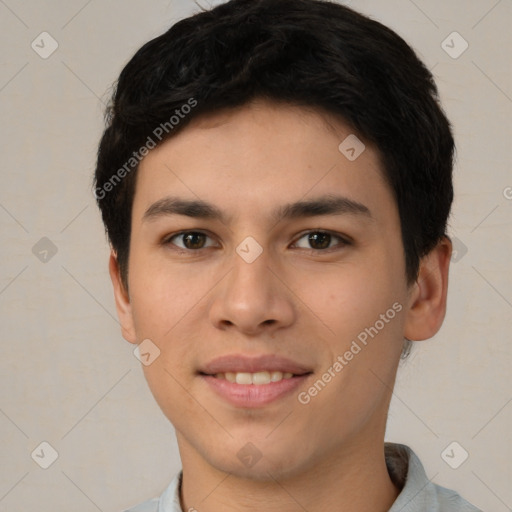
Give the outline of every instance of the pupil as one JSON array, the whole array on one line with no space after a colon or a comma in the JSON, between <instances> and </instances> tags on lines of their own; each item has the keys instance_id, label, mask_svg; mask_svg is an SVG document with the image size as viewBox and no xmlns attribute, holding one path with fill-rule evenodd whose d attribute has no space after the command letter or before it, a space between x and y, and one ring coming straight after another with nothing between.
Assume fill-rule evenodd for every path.
<instances>
[{"instance_id":1,"label":"pupil","mask_svg":"<svg viewBox=\"0 0 512 512\"><path fill-rule=\"evenodd\" d=\"M190 233L185 236L185 244L187 247L188 248L198 248L197 245L197 243L192 242L191 244L187 244L187 242L192 240L195 238L204 236L200 233ZM192 245L192 247L189 247L189 245ZM198 244L201 245L203 244Z\"/></svg>"},{"instance_id":2,"label":"pupil","mask_svg":"<svg viewBox=\"0 0 512 512\"><path fill-rule=\"evenodd\" d=\"M321 247L315 247L313 248L322 249L327 248L329 245L329 241L330 235L327 233L311 233L309 236L309 241L314 243L311 245L315 246L317 243L319 239L324 241L323 245L321 242Z\"/></svg>"}]
</instances>

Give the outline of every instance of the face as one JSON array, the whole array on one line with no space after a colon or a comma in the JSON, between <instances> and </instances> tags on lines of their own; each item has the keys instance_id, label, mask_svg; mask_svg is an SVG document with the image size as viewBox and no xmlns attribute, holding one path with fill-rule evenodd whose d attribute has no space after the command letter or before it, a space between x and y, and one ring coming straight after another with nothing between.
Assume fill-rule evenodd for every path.
<instances>
[{"instance_id":1,"label":"face","mask_svg":"<svg viewBox=\"0 0 512 512\"><path fill-rule=\"evenodd\" d=\"M399 217L392 193L384 180L376 149L364 140L365 146L339 146L353 131L338 119L301 108L256 101L241 108L197 119L180 133L150 152L140 164L133 207L129 268L129 297L117 300L125 338L134 344L150 339L151 364L143 367L150 388L161 409L175 427L183 462L195 460L229 473L259 478L292 476L362 446L381 446L389 400L402 347L406 319L412 298L407 286Z\"/></svg>"}]
</instances>

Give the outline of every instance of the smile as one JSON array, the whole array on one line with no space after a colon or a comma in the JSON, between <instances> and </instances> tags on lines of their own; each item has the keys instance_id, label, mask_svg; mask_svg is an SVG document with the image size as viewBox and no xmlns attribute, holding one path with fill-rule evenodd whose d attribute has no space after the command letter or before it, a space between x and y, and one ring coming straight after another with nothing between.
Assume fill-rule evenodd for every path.
<instances>
[{"instance_id":1,"label":"smile","mask_svg":"<svg viewBox=\"0 0 512 512\"><path fill-rule=\"evenodd\" d=\"M293 373L289 372L284 373L280 371L263 371L255 373L239 372L235 373L233 372L219 373L215 375L215 378L225 380L229 382L244 385L248 385L252 384L257 385L264 385L269 384L272 382L278 382L284 379L289 379L293 377Z\"/></svg>"}]
</instances>

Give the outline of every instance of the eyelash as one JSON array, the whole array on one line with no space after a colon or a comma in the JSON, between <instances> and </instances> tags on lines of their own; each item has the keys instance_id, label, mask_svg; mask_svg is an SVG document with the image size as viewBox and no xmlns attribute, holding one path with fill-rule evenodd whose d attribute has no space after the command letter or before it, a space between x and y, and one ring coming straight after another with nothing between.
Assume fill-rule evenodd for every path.
<instances>
[{"instance_id":1,"label":"eyelash","mask_svg":"<svg viewBox=\"0 0 512 512\"><path fill-rule=\"evenodd\" d=\"M321 253L329 253L334 250L338 250L345 246L351 245L352 243L348 238L333 232L324 230L320 230L310 230L303 233L298 237L294 243L296 243L307 235L314 234L320 234L329 235L340 240L340 243L336 246L323 249L309 249L299 248L311 254L314 253L318 254ZM210 247L204 247L197 249L185 249L176 246L170 241L176 238L189 234L197 234L204 235L211 238L208 234L202 231L189 230L187 231L182 231L166 237L162 240L161 244L165 246L173 245L174 246L173 250L181 254L197 252L212 248Z\"/></svg>"}]
</instances>

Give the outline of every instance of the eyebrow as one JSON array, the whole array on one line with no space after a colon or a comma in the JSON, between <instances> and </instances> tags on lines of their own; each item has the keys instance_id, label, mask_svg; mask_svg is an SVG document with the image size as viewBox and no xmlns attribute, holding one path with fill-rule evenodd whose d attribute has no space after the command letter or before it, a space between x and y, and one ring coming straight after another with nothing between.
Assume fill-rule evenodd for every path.
<instances>
[{"instance_id":1,"label":"eyebrow","mask_svg":"<svg viewBox=\"0 0 512 512\"><path fill-rule=\"evenodd\" d=\"M345 214L358 215L373 219L372 215L368 207L361 203L342 196L325 195L314 199L299 201L283 205L277 208L271 213L271 217L275 222L292 219L329 215L341 215ZM179 215L208 220L218 220L228 225L230 219L227 214L214 205L202 200L188 200L172 196L168 196L157 201L147 208L142 219L144 223L158 218L173 215Z\"/></svg>"}]
</instances>

